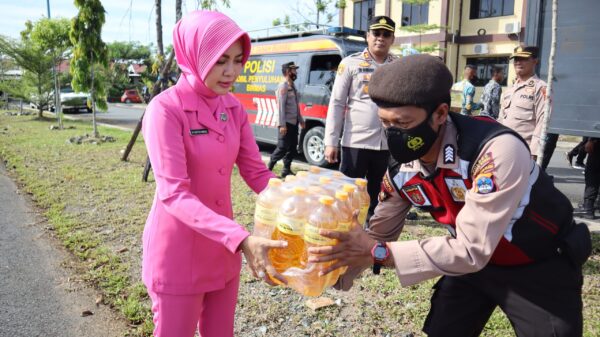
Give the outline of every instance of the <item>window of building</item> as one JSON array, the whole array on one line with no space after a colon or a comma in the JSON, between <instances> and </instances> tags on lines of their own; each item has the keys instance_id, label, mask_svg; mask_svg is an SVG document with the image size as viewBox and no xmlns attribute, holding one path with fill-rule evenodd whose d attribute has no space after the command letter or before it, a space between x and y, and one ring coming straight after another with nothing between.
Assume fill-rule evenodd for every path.
<instances>
[{"instance_id":1,"label":"window of building","mask_svg":"<svg viewBox=\"0 0 600 337\"><path fill-rule=\"evenodd\" d=\"M402 21L401 26L409 26L421 24L428 24L428 18L429 4L427 3L419 5L411 4L406 4L402 3Z\"/></svg>"},{"instance_id":2,"label":"window of building","mask_svg":"<svg viewBox=\"0 0 600 337\"><path fill-rule=\"evenodd\" d=\"M467 58L467 64L470 64L476 66L476 79L472 82L476 86L485 86L489 82L492 77L492 67L500 67L504 69L504 79L502 83L499 83L503 86L507 86L507 81L509 66L509 60L508 56L504 57L487 57Z\"/></svg>"},{"instance_id":3,"label":"window of building","mask_svg":"<svg viewBox=\"0 0 600 337\"><path fill-rule=\"evenodd\" d=\"M503 16L513 15L514 11L514 0L471 0L470 18L472 19L485 18Z\"/></svg>"},{"instance_id":4,"label":"window of building","mask_svg":"<svg viewBox=\"0 0 600 337\"><path fill-rule=\"evenodd\" d=\"M353 13L354 17L353 22L353 28L356 29L366 31L368 30L368 21L374 16L375 4L375 0L368 0L366 1L358 1L354 2L354 9Z\"/></svg>"}]
</instances>

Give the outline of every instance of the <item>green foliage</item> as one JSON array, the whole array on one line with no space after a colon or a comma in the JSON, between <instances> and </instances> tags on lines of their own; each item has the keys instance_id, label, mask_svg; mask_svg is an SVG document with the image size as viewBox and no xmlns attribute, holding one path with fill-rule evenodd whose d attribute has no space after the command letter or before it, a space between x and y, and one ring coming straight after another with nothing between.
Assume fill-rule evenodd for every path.
<instances>
[{"instance_id":1,"label":"green foliage","mask_svg":"<svg viewBox=\"0 0 600 337\"><path fill-rule=\"evenodd\" d=\"M38 117L42 118L42 107L48 104L52 83L51 71L53 63L53 58L50 53L39 45L30 40L19 41L0 35L0 54L3 54L15 61L13 62L24 70L23 78L19 81L1 81L1 86L14 96L33 101L39 107L38 112Z\"/></svg>"},{"instance_id":2,"label":"green foliage","mask_svg":"<svg viewBox=\"0 0 600 337\"><path fill-rule=\"evenodd\" d=\"M138 42L133 42L115 41L107 44L109 60L115 61L114 60L123 59L148 60L151 56L151 51L149 46L142 45Z\"/></svg>"},{"instance_id":3,"label":"green foliage","mask_svg":"<svg viewBox=\"0 0 600 337\"><path fill-rule=\"evenodd\" d=\"M300 9L302 8L297 7L293 10L295 11L294 22L298 22L302 21L304 23L300 24L290 25L290 17L287 13L283 18L277 18L272 21L272 25L275 26L285 25L288 30L292 32L304 30L308 30L315 27L314 25L330 24L335 16L337 11L337 10L346 8L346 1L342 0L341 1L329 0L310 0L311 5L306 5L306 8Z\"/></svg>"},{"instance_id":4,"label":"green foliage","mask_svg":"<svg viewBox=\"0 0 600 337\"><path fill-rule=\"evenodd\" d=\"M72 44L69 38L70 22L68 19L64 18L51 19L43 18L30 25L25 25L29 28L22 32L22 36L25 36L35 44L54 55L59 56L72 47Z\"/></svg>"},{"instance_id":5,"label":"green foliage","mask_svg":"<svg viewBox=\"0 0 600 337\"><path fill-rule=\"evenodd\" d=\"M441 29L445 29L446 28L435 24L428 25L430 24L418 24L416 25L398 27L400 28L398 29L413 33L417 33L422 34L428 31Z\"/></svg>"},{"instance_id":6,"label":"green foliage","mask_svg":"<svg viewBox=\"0 0 600 337\"><path fill-rule=\"evenodd\" d=\"M70 70L73 77L72 84L75 91L90 92L92 99L101 110L107 110L106 95L106 87L100 76L94 76L94 66L101 66L108 67L108 50L101 38L101 33L102 27L105 22L105 10L99 0L75 0L75 5L79 10L77 16L72 19L71 24L70 39L74 46L73 55Z\"/></svg>"}]
</instances>

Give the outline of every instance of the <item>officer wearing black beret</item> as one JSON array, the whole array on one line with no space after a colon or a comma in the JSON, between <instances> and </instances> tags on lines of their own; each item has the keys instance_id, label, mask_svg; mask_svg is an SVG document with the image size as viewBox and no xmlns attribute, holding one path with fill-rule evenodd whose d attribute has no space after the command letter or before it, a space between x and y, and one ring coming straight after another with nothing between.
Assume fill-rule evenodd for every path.
<instances>
[{"instance_id":1,"label":"officer wearing black beret","mask_svg":"<svg viewBox=\"0 0 600 337\"><path fill-rule=\"evenodd\" d=\"M410 286L429 279L440 277L434 288L430 311L422 330L430 336L459 337L480 335L493 311L498 307L506 314L518 336L582 336L582 265L592 252L590 234L586 224L574 224L572 207L567 197L555 188L550 178L532 159L526 143L516 132L486 118L471 117L449 112L450 92L453 80L450 71L439 58L428 55L410 55L380 67L372 74L369 91L372 101L379 106L378 115L385 130L391 160L381 186L380 201L366 231L355 225L349 233L321 230L319 234L338 240L338 246L310 247L309 262L333 262L325 273L348 265L347 272L341 276L336 287L346 290L352 286L354 278L370 266L377 275L382 267L394 268L402 286ZM417 240L397 240L403 229L407 213L413 207L428 212L434 220L448 229L448 234Z\"/></svg>"}]
</instances>

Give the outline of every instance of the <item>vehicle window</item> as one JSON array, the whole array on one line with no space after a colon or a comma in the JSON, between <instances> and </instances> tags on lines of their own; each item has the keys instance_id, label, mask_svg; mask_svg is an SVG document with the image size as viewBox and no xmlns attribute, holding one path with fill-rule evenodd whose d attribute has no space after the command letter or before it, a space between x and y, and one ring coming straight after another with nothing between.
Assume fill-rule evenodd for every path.
<instances>
[{"instance_id":1,"label":"vehicle window","mask_svg":"<svg viewBox=\"0 0 600 337\"><path fill-rule=\"evenodd\" d=\"M72 88L70 87L67 87L63 88L59 91L62 93L72 93L74 92Z\"/></svg>"},{"instance_id":2,"label":"vehicle window","mask_svg":"<svg viewBox=\"0 0 600 337\"><path fill-rule=\"evenodd\" d=\"M331 55L316 55L312 57L311 64L309 72L308 85L323 85L327 87L331 90L335 79L335 75L339 64L341 61L341 56L335 54Z\"/></svg>"}]
</instances>

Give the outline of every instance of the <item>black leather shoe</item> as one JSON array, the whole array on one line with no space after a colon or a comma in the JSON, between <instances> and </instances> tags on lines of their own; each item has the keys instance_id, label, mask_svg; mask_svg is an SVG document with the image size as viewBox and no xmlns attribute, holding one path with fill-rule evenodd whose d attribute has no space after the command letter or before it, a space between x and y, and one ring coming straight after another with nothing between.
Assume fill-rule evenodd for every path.
<instances>
[{"instance_id":1,"label":"black leather shoe","mask_svg":"<svg viewBox=\"0 0 600 337\"><path fill-rule=\"evenodd\" d=\"M574 210L573 215L577 217L581 217L582 218L591 220L596 219L596 217L594 213L594 209L578 208Z\"/></svg>"},{"instance_id":2,"label":"black leather shoe","mask_svg":"<svg viewBox=\"0 0 600 337\"><path fill-rule=\"evenodd\" d=\"M267 164L269 170L272 171L276 163L271 161L269 161L268 166Z\"/></svg>"},{"instance_id":3,"label":"black leather shoe","mask_svg":"<svg viewBox=\"0 0 600 337\"><path fill-rule=\"evenodd\" d=\"M289 175L294 175L294 173L290 170L292 169L286 169L284 168L281 173L281 178L284 178Z\"/></svg>"}]
</instances>

